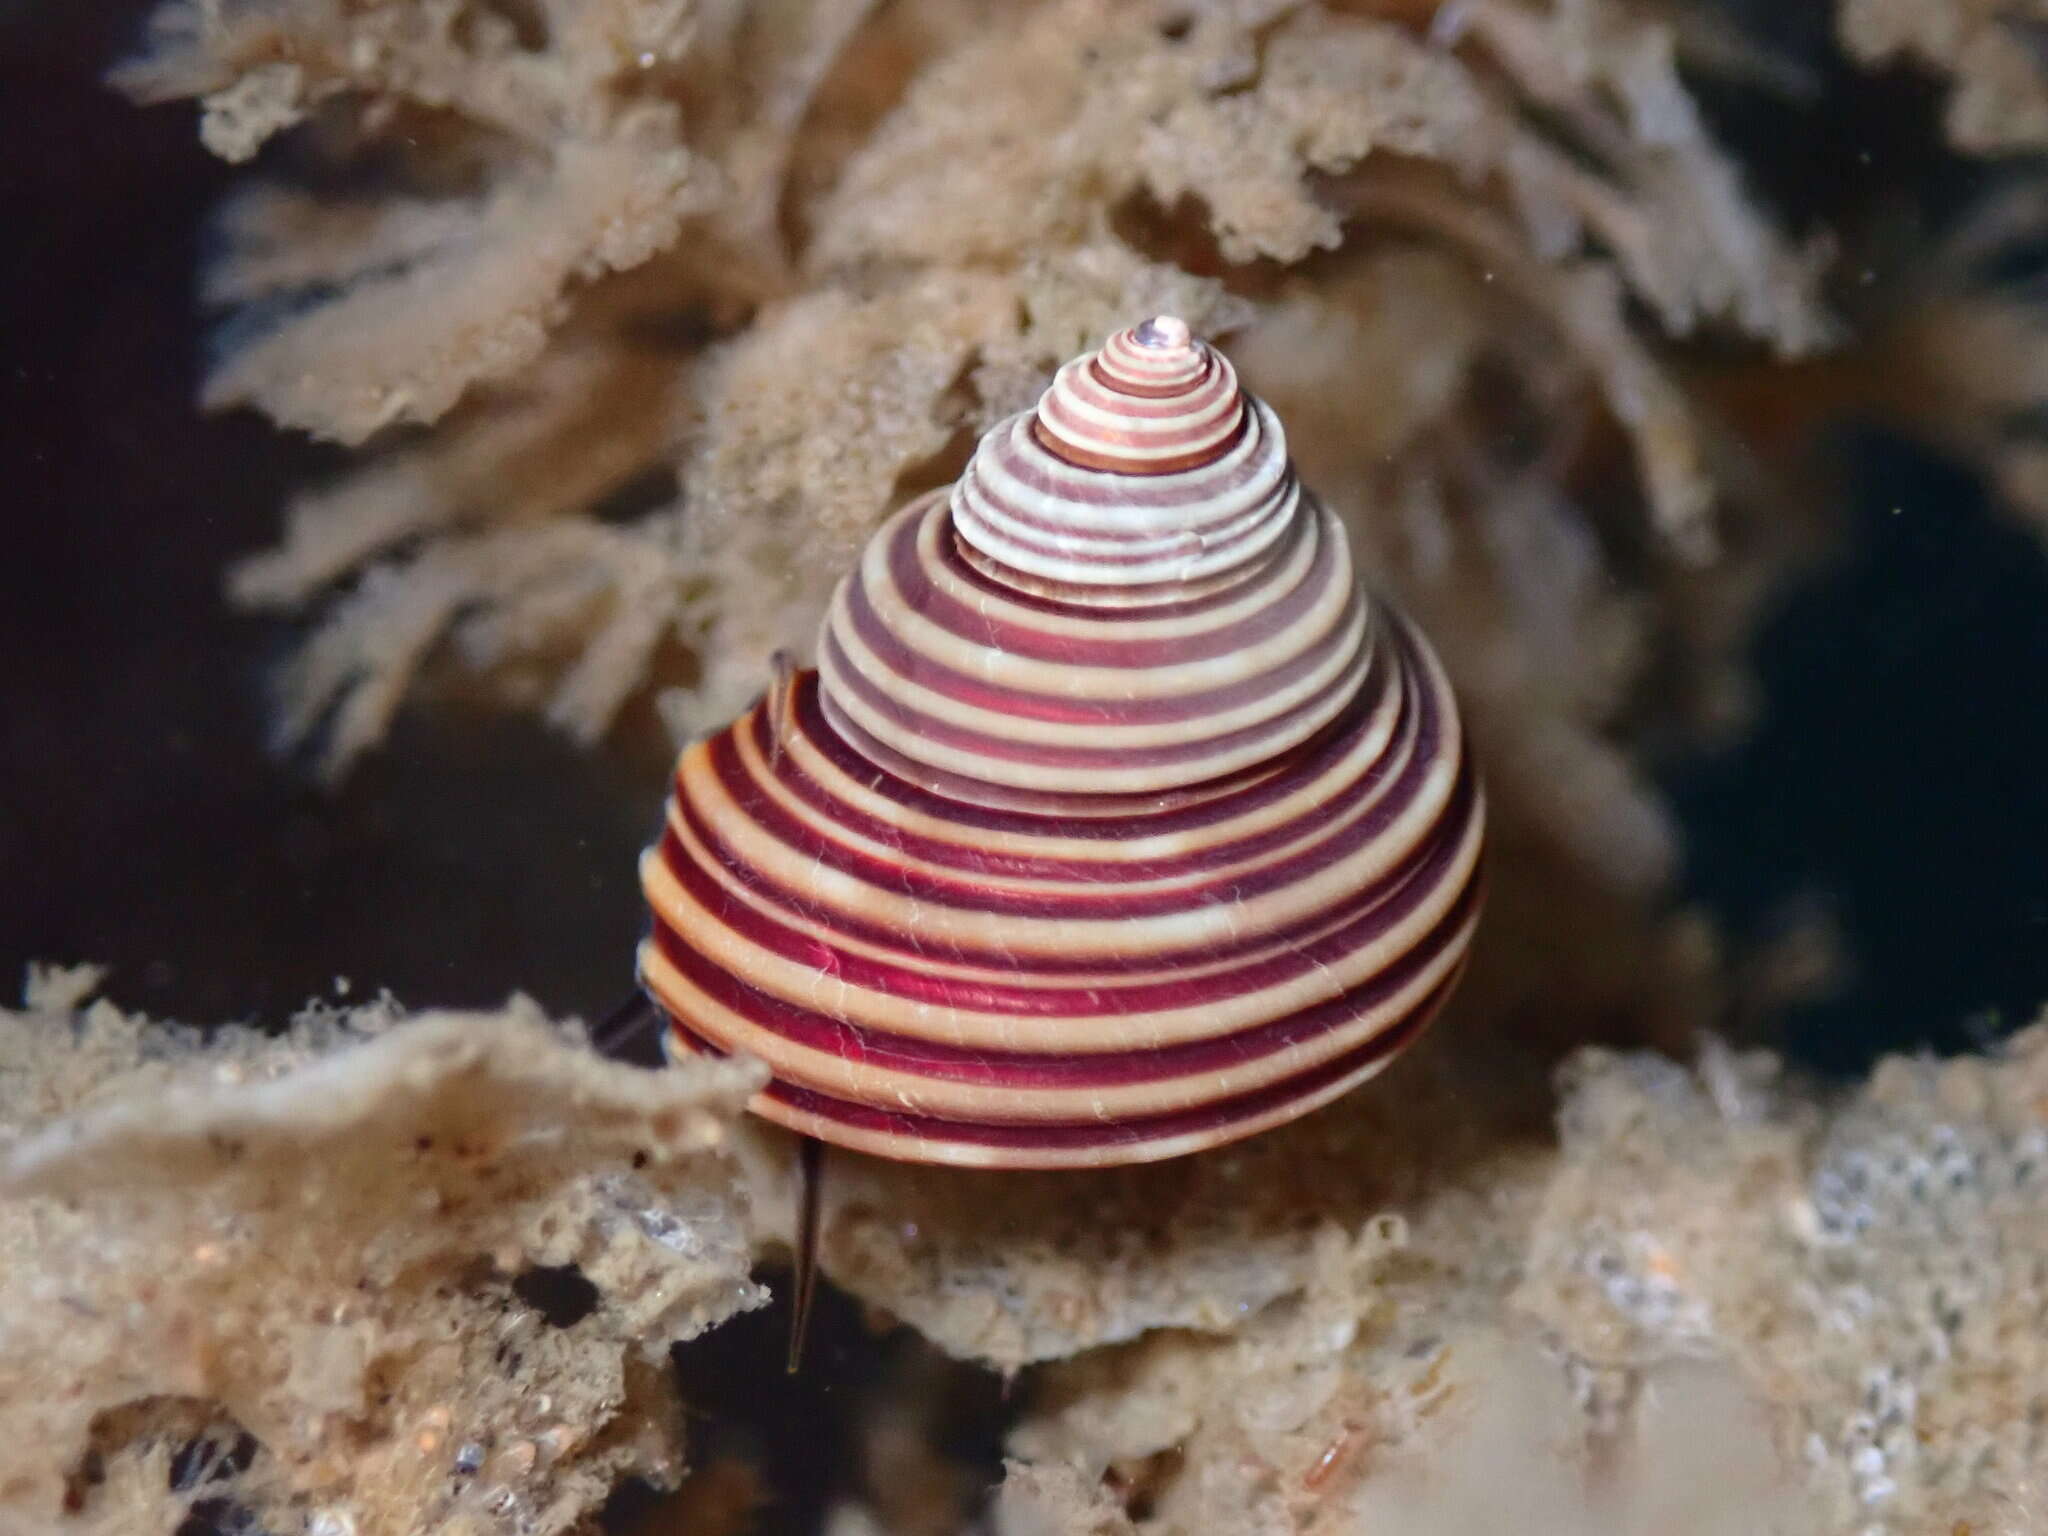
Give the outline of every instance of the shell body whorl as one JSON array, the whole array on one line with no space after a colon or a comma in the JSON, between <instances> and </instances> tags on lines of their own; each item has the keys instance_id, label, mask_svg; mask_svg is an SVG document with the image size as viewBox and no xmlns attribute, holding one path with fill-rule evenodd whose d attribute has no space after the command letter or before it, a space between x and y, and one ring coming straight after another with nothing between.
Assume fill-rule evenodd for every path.
<instances>
[{"instance_id":1,"label":"shell body whorl","mask_svg":"<svg viewBox=\"0 0 2048 1536\"><path fill-rule=\"evenodd\" d=\"M837 592L820 635L818 671L797 674L679 762L663 835L641 863L655 930L640 952L641 980L668 1015L670 1051L749 1052L772 1067L759 1112L820 1139L907 1160L1028 1168L1146 1161L1218 1144L1295 1117L1372 1075L1417 1033L1454 985L1478 914L1483 804L1447 679L1414 626L1361 588L1340 526L1296 481L1279 424L1216 353L1161 316L1063 368L1037 408L993 428L954 487L913 501L880 529Z\"/></svg>"}]
</instances>

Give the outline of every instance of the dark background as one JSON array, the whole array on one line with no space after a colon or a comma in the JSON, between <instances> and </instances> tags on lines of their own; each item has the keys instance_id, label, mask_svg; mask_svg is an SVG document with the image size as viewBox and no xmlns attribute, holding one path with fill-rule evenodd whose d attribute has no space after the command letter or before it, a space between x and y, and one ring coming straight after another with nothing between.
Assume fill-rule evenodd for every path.
<instances>
[{"instance_id":1,"label":"dark background","mask_svg":"<svg viewBox=\"0 0 2048 1536\"><path fill-rule=\"evenodd\" d=\"M286 492L343 459L248 413L202 417L194 406L205 341L195 292L207 217L233 174L200 147L190 106L139 110L98 84L102 69L129 49L145 8L135 0L84 0L0 13L0 479L8 544L0 575L0 976L9 988L29 958L111 963L110 994L128 1005L197 1022L281 1019L340 976L418 1004L495 1004L522 987L553 1011L600 1015L628 993L639 919L634 857L658 821L663 765L583 752L512 712L421 710L335 794L268 754L266 676L291 639L285 627L231 612L221 589L227 563L273 539Z\"/></svg>"},{"instance_id":2,"label":"dark background","mask_svg":"<svg viewBox=\"0 0 2048 1536\"><path fill-rule=\"evenodd\" d=\"M247 415L200 417L193 404L205 337L194 294L206 216L232 175L198 146L191 107L137 110L98 85L99 72L130 45L142 8L124 0L0 1L0 495L7 535L0 582L0 987L33 959L110 962L114 998L162 1017L276 1022L341 977L416 1004L495 1004L516 986L557 1014L601 1015L628 992L640 917L634 858L658 818L664 763L650 754L579 751L522 715L443 704L405 714L394 739L330 794L265 751L265 677L292 635L227 609L220 580L230 559L272 540L284 494L342 460ZM1761 633L1756 660L1767 700L1755 734L1727 754L1662 767L1689 831L1689 888L1740 937L1763 935L1793 897L1818 891L1838 918L1854 965L1842 990L1777 1021L1796 1057L1825 1070L1858 1070L1883 1049L1974 1044L2026 1020L2048 995L2048 568L2034 539L1989 515L1969 472L1850 417L1812 444L1820 481L1840 489L1843 547L1794 589ZM1813 68L1818 95L1802 104L1710 97L1761 188L1795 225L1812 225L1830 204L1904 195L1934 219L1970 182L1935 146L1933 93L1923 81L1854 81L1818 40L1818 7L1769 11ZM748 1384L727 1433L805 1465L770 1473L786 1497L776 1529L806 1529L827 1479L829 1428L905 1344L865 1345L850 1307L828 1296L814 1373L792 1387L773 1370L782 1319L772 1314L720 1332L697 1355L704 1381ZM989 1382L963 1377L961 1411L974 1455L987 1459L1000 1410Z\"/></svg>"}]
</instances>

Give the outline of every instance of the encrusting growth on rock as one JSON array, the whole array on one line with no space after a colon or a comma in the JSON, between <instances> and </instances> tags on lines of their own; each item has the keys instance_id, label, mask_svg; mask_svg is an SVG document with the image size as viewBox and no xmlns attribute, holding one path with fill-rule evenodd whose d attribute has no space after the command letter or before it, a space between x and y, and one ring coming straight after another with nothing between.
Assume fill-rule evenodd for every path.
<instances>
[{"instance_id":1,"label":"encrusting growth on rock","mask_svg":"<svg viewBox=\"0 0 2048 1536\"><path fill-rule=\"evenodd\" d=\"M1444 1534L1503 1529L1687 1536L2032 1529L2048 1467L2039 1331L2048 1261L2048 1024L1987 1057L1887 1062L1859 1089L1817 1093L1762 1057L1709 1046L1690 1069L1650 1053L1583 1052L1568 1064L1554 1133L1541 1068L1513 1048L1440 1030L1400 1065L1400 1092L1361 1093L1260 1138L1167 1163L1088 1171L985 1173L848 1158L824 1249L833 1278L956 1354L1015 1370L1038 1361L994 1517L1001 1531L1306 1532L1389 1523ZM676 1408L659 1352L762 1299L746 1271L790 1236L775 1160L744 1152L755 1069L699 1063L654 1074L600 1063L518 1004L505 1015L310 1014L284 1042L227 1032L209 1044L84 1001L90 974L48 972L0 1036L0 1523L126 1533L214 1499L288 1530L566 1531L623 1475L676 1476ZM573 1265L587 1279L586 1316L552 1318L525 1301L529 1277Z\"/></svg>"},{"instance_id":2,"label":"encrusting growth on rock","mask_svg":"<svg viewBox=\"0 0 2048 1536\"><path fill-rule=\"evenodd\" d=\"M759 1078L750 1065L705 1063L667 1075L603 1063L521 1001L501 1014L428 1014L402 1021L390 1006L309 1015L283 1040L223 1029L205 1040L83 1001L90 974L47 973L23 1012L0 1014L0 1525L135 1532L202 1498L237 1506L266 1529L406 1536L423 1529L547 1533L571 1530L627 1475L671 1483L684 1465L666 1348L767 1299L749 1277L753 1241L729 1146L733 1118ZM591 1285L589 1313L565 1328L522 1299L527 1277L573 1265Z\"/></svg>"}]
</instances>

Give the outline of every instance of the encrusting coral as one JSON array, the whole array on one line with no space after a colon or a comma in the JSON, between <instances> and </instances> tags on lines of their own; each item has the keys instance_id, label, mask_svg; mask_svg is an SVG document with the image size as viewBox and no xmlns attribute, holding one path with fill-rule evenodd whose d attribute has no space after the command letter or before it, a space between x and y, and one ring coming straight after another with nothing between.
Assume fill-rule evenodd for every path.
<instances>
[{"instance_id":1,"label":"encrusting coral","mask_svg":"<svg viewBox=\"0 0 2048 1536\"><path fill-rule=\"evenodd\" d=\"M1300 1233L1286 1289L1235 1317L1191 1317L1131 1345L1085 1353L1040 1377L1033 1412L1011 1437L1009 1530L1269 1531L1360 1529L1754 1532L2035 1531L2048 1508L2048 1380L2038 1358L2048 1296L2047 1029L2036 1027L1994 1057L1885 1062L1865 1086L1837 1098L1787 1080L1771 1059L1708 1048L1691 1071L1651 1054L1584 1053L1566 1070L1559 1149L1507 1142L1494 1162L1400 1187L1408 1165L1437 1163L1426 1131L1444 1118L1435 1099L1414 1116L1409 1149L1389 1141L1383 1213L1361 1222L1346 1204L1314 1237ZM1176 1234L1223 1207L1214 1196L1173 1214ZM1167 1287L1185 1248L1170 1242L1153 1273ZM979 1279L984 1293L1019 1295L1000 1275ZM1402 1106L1359 1109L1399 1121Z\"/></svg>"},{"instance_id":2,"label":"encrusting coral","mask_svg":"<svg viewBox=\"0 0 2048 1536\"><path fill-rule=\"evenodd\" d=\"M1886 1061L1861 1088L1827 1093L1710 1042L1690 1069L1651 1053L1582 1052L1566 1066L1554 1132L1536 1058L1450 1025L1369 1090L1266 1137L1155 1167L1052 1175L895 1168L842 1153L824 1255L835 1278L957 1355L1034 1371L993 1518L1000 1531L1284 1532L1344 1529L1756 1532L2029 1531L2048 1513L2048 1377L2040 1358L2048 1272L2048 1023L1986 1057ZM274 1530L568 1530L621 1473L675 1477L677 1413L660 1352L762 1299L746 1270L789 1230L778 1157L739 1156L731 1119L759 1076L737 1066L650 1073L599 1063L520 1004L503 1015L308 1014L284 1041L170 1032L83 999L90 973L44 973L26 1011L2 1018L0 1413L17 1416L0 1465L0 1517L37 1528L132 1530L198 1507L252 1509ZM901 1438L902 1403L874 1420L899 1424L894 1464L917 1468L919 1529L943 1530L969 1488ZM585 1279L587 1316L549 1319L521 1279L571 1266ZM880 1528L850 1504L834 1528ZM699 1508L728 1503L714 1477Z\"/></svg>"},{"instance_id":3,"label":"encrusting coral","mask_svg":"<svg viewBox=\"0 0 2048 1536\"><path fill-rule=\"evenodd\" d=\"M64 1512L80 1530L171 1529L179 1510L232 1503L271 1529L365 1536L421 1530L550 1532L572 1528L628 1474L672 1482L683 1462L666 1348L761 1302L727 1134L758 1074L740 1063L657 1075L603 1062L521 1002L499 1015L427 1014L401 1023L390 1005L308 1014L280 1040L229 1029L208 1037L150 1026L104 1002L80 1007L97 978L86 971L42 973L22 1010L0 1018L0 1529L49 1529ZM574 1266L592 1289L586 1316L549 1318L532 1277Z\"/></svg>"}]
</instances>

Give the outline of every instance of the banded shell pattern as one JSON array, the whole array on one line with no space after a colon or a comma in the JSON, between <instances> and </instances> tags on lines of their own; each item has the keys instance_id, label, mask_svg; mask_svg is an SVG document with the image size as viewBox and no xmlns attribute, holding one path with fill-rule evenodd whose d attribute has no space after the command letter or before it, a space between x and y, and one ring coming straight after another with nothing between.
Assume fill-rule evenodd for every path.
<instances>
[{"instance_id":1,"label":"banded shell pattern","mask_svg":"<svg viewBox=\"0 0 2048 1536\"><path fill-rule=\"evenodd\" d=\"M642 983L666 1014L669 1052L748 1052L773 1070L756 1110L804 1134L897 1159L1004 1167L1100 1165L1158 1159L1222 1143L1298 1116L1374 1074L1414 1037L1455 985L1479 909L1483 804L1447 680L1424 640L1395 609L1361 590L1340 525L1296 480L1278 420L1180 320L1158 316L1063 368L1037 407L989 431L956 485L915 500L887 521L837 591L820 636L818 670L789 674L734 725L682 753L660 841L642 859L642 882L656 921L639 957Z\"/></svg>"}]
</instances>

